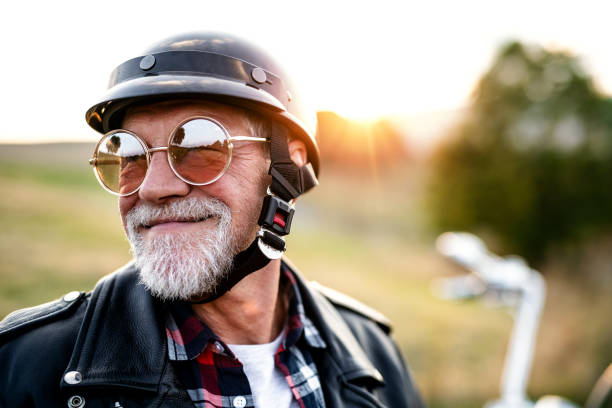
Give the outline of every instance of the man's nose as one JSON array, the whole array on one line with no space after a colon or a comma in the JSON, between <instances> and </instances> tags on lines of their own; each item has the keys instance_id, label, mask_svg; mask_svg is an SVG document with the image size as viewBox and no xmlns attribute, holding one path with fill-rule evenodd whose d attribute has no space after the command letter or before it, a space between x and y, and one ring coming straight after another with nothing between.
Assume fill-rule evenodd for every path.
<instances>
[{"instance_id":1,"label":"man's nose","mask_svg":"<svg viewBox=\"0 0 612 408\"><path fill-rule=\"evenodd\" d=\"M164 150L151 153L151 160L144 180L138 192L140 199L153 203L158 204L172 198L187 196L191 190L191 186L177 177L170 166L167 156L167 151Z\"/></svg>"}]
</instances>

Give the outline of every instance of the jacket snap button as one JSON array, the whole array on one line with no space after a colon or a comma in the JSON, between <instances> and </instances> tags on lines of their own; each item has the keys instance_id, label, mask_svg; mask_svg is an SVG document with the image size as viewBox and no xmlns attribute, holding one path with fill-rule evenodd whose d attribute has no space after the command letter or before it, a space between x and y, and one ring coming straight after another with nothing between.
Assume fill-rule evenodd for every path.
<instances>
[{"instance_id":1,"label":"jacket snap button","mask_svg":"<svg viewBox=\"0 0 612 408\"><path fill-rule=\"evenodd\" d=\"M70 292L65 295L64 294L63 300L66 302L71 302L75 300L79 297L80 293L81 292L75 291L71 291L73 292Z\"/></svg>"},{"instance_id":2,"label":"jacket snap button","mask_svg":"<svg viewBox=\"0 0 612 408\"><path fill-rule=\"evenodd\" d=\"M71 397L70 397L68 401L68 407L71 408L83 408L85 405L85 399L80 396L76 395Z\"/></svg>"},{"instance_id":3,"label":"jacket snap button","mask_svg":"<svg viewBox=\"0 0 612 408\"><path fill-rule=\"evenodd\" d=\"M67 383L72 385L80 383L82 380L82 376L80 372L76 371L71 371L67 373L66 373L64 377L64 381Z\"/></svg>"},{"instance_id":4,"label":"jacket snap button","mask_svg":"<svg viewBox=\"0 0 612 408\"><path fill-rule=\"evenodd\" d=\"M247 402L245 397L241 396L238 396L234 398L232 404L235 408L243 408L245 407Z\"/></svg>"}]
</instances>

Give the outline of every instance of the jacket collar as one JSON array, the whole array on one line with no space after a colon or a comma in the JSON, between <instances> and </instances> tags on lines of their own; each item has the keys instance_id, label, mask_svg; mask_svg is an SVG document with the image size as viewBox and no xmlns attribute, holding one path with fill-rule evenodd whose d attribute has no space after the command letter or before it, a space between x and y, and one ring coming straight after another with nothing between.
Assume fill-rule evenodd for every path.
<instances>
[{"instance_id":1,"label":"jacket collar","mask_svg":"<svg viewBox=\"0 0 612 408\"><path fill-rule=\"evenodd\" d=\"M335 307L319 292L313 289L303 278L298 270L288 259L284 258L283 262L294 272L302 297L306 313L313 321L328 347L327 357L333 362L338 374L348 382L360 378L369 379L380 385L384 384L383 377L370 360Z\"/></svg>"},{"instance_id":2,"label":"jacket collar","mask_svg":"<svg viewBox=\"0 0 612 408\"><path fill-rule=\"evenodd\" d=\"M167 361L167 342L164 323L166 313L164 304L155 300L138 280L138 272L132 262L120 270L102 279L94 289L64 377L69 379L75 376L69 372L80 372L80 382L70 384L63 378L61 387L111 387L132 388L157 392ZM330 302L317 291L312 290L297 270L287 260L283 260L294 272L307 314L313 321L327 345L326 356L332 361L335 373L349 381L359 378L368 378L379 384L383 383L382 376L369 360L341 316Z\"/></svg>"}]
</instances>

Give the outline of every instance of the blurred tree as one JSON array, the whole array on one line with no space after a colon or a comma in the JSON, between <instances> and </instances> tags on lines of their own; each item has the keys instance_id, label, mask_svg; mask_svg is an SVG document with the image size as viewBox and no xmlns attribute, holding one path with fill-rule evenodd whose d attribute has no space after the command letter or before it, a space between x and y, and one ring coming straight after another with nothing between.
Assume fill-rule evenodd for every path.
<instances>
[{"instance_id":1,"label":"blurred tree","mask_svg":"<svg viewBox=\"0 0 612 408\"><path fill-rule=\"evenodd\" d=\"M464 230L492 233L503 251L520 254L536 264L543 260L547 250L556 244L575 242L612 229L612 190L608 187L612 181L612 101L597 93L591 79L581 67L577 58L565 52L551 51L513 41L503 47L490 68L478 83L466 118L451 133L433 154L431 178L428 187L427 201L434 226L438 230Z\"/></svg>"}]
</instances>

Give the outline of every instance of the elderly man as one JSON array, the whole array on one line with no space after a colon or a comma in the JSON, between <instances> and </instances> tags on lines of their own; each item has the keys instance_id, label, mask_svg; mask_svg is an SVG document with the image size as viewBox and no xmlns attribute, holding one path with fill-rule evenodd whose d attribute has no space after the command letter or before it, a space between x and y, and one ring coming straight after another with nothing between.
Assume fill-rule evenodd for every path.
<instances>
[{"instance_id":1,"label":"elderly man","mask_svg":"<svg viewBox=\"0 0 612 408\"><path fill-rule=\"evenodd\" d=\"M119 197L120 214L136 260L100 281L91 293L72 292L58 301L13 313L0 324L0 405L10 407L205 407L414 407L423 406L396 345L389 336L390 327L382 315L337 292L306 282L286 259L281 259L293 215L295 198L315 186L320 161L316 140L301 120L302 114L287 80L270 57L241 39L217 33L192 33L163 40L138 57L124 62L112 74L108 94L85 114L88 124L103 134L90 161L103 188Z\"/></svg>"}]
</instances>

